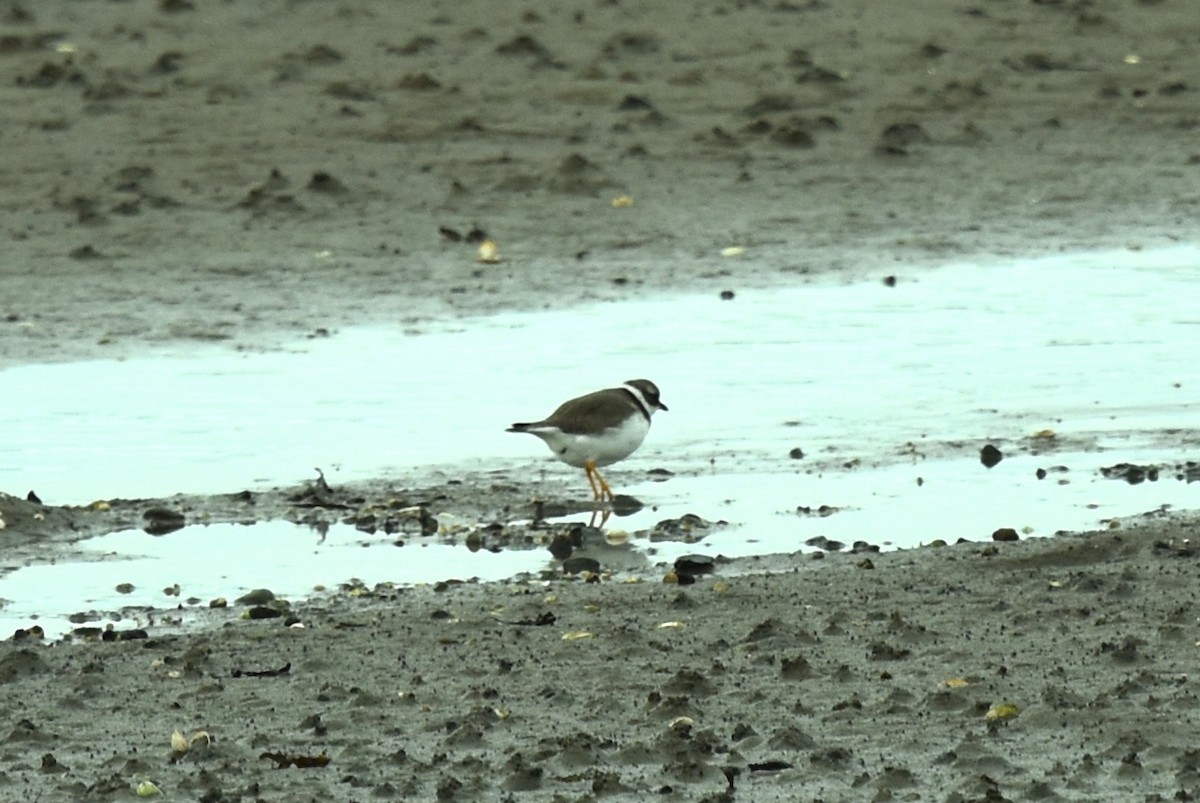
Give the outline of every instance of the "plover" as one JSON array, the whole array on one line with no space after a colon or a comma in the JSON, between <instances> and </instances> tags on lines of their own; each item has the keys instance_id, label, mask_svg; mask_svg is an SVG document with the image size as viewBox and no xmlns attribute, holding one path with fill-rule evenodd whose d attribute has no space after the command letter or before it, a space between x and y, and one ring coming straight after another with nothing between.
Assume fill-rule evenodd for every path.
<instances>
[{"instance_id":1,"label":"plover","mask_svg":"<svg viewBox=\"0 0 1200 803\"><path fill-rule=\"evenodd\" d=\"M668 410L655 383L645 379L634 379L616 387L598 391L564 402L548 417L541 421L514 424L506 431L531 433L545 441L557 459L569 465L584 469L596 501L610 500L614 497L611 488L600 474L597 468L613 464L631 455L642 443L650 428L652 415L658 410Z\"/></svg>"}]
</instances>

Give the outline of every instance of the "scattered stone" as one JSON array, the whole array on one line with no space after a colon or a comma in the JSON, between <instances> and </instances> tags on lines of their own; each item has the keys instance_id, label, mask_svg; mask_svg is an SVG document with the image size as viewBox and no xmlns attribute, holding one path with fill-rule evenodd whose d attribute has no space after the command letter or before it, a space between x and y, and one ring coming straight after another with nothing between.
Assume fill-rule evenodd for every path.
<instances>
[{"instance_id":1,"label":"scattered stone","mask_svg":"<svg viewBox=\"0 0 1200 803\"><path fill-rule=\"evenodd\" d=\"M596 559L585 557L572 557L563 561L562 568L564 574L580 574L584 572L590 572L597 575L601 570L601 564Z\"/></svg>"},{"instance_id":2,"label":"scattered stone","mask_svg":"<svg viewBox=\"0 0 1200 803\"><path fill-rule=\"evenodd\" d=\"M652 530L650 536L650 541L676 540L687 542L697 541L705 537L714 526L726 524L722 521L711 522L697 515L689 513L675 519L668 519L658 522Z\"/></svg>"},{"instance_id":3,"label":"scattered stone","mask_svg":"<svg viewBox=\"0 0 1200 803\"><path fill-rule=\"evenodd\" d=\"M277 598L274 593L268 589L260 588L251 591L237 598L236 602L241 605L264 605L273 601Z\"/></svg>"},{"instance_id":4,"label":"scattered stone","mask_svg":"<svg viewBox=\"0 0 1200 803\"><path fill-rule=\"evenodd\" d=\"M149 634L146 630L139 628L120 630L110 628L105 628L100 637L103 642L119 642L139 640L145 640L149 638Z\"/></svg>"},{"instance_id":5,"label":"scattered stone","mask_svg":"<svg viewBox=\"0 0 1200 803\"><path fill-rule=\"evenodd\" d=\"M347 188L344 184L327 172L319 171L314 173L306 187L309 191L328 194L343 194L347 192Z\"/></svg>"},{"instance_id":6,"label":"scattered stone","mask_svg":"<svg viewBox=\"0 0 1200 803\"><path fill-rule=\"evenodd\" d=\"M1001 462L1003 458L1002 452L995 446L991 444L987 444L981 449L980 456L980 461L985 467L990 469Z\"/></svg>"},{"instance_id":7,"label":"scattered stone","mask_svg":"<svg viewBox=\"0 0 1200 803\"><path fill-rule=\"evenodd\" d=\"M709 574L715 571L715 562L713 558L709 556L696 554L692 554L677 558L674 564L675 571L695 575Z\"/></svg>"},{"instance_id":8,"label":"scattered stone","mask_svg":"<svg viewBox=\"0 0 1200 803\"><path fill-rule=\"evenodd\" d=\"M795 511L798 515L809 516L815 516L823 518L834 514L840 512L840 508L833 506L821 504L815 508L808 506L798 506Z\"/></svg>"},{"instance_id":9,"label":"scattered stone","mask_svg":"<svg viewBox=\"0 0 1200 803\"><path fill-rule=\"evenodd\" d=\"M1106 478L1123 480L1132 485L1139 484L1147 480L1154 482L1159 479L1159 469L1155 466L1143 466L1127 463L1119 463L1112 466L1100 468L1100 473Z\"/></svg>"},{"instance_id":10,"label":"scattered stone","mask_svg":"<svg viewBox=\"0 0 1200 803\"><path fill-rule=\"evenodd\" d=\"M610 505L612 512L618 516L627 516L638 512L644 508L644 503L634 497L624 494L616 494L610 501Z\"/></svg>"},{"instance_id":11,"label":"scattered stone","mask_svg":"<svg viewBox=\"0 0 1200 803\"><path fill-rule=\"evenodd\" d=\"M845 548L845 543L827 538L826 536L820 535L809 538L805 541L805 545L832 552L836 552Z\"/></svg>"},{"instance_id":12,"label":"scattered stone","mask_svg":"<svg viewBox=\"0 0 1200 803\"><path fill-rule=\"evenodd\" d=\"M683 586L695 584L696 580L695 576L684 572L679 572L673 569L664 575L663 582L667 584L675 584Z\"/></svg>"},{"instance_id":13,"label":"scattered stone","mask_svg":"<svg viewBox=\"0 0 1200 803\"><path fill-rule=\"evenodd\" d=\"M570 557L576 547L579 546L578 538L568 533L559 533L554 536L550 542L547 548L553 557L559 560L565 561Z\"/></svg>"},{"instance_id":14,"label":"scattered stone","mask_svg":"<svg viewBox=\"0 0 1200 803\"><path fill-rule=\"evenodd\" d=\"M182 512L164 507L152 507L143 512L144 525L143 530L151 535L162 535L182 529L185 524L185 517Z\"/></svg>"},{"instance_id":15,"label":"scattered stone","mask_svg":"<svg viewBox=\"0 0 1200 803\"><path fill-rule=\"evenodd\" d=\"M35 625L28 628L20 628L16 629L11 637L12 642L33 641L38 641L44 639L45 635L44 629L41 626Z\"/></svg>"}]
</instances>

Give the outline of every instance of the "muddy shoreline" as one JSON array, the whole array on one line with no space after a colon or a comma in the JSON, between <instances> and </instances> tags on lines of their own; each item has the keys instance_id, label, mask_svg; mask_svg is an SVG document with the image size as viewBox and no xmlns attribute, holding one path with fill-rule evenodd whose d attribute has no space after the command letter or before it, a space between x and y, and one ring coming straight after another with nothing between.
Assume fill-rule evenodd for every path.
<instances>
[{"instance_id":1,"label":"muddy shoreline","mask_svg":"<svg viewBox=\"0 0 1200 803\"><path fill-rule=\"evenodd\" d=\"M1165 517L1102 532L997 544L973 543L871 555L779 556L723 562L689 586L664 581L665 574L349 589L285 606L276 619L247 620L235 609L214 612L211 627L183 635L153 628L132 640L42 646L25 639L0 646L0 676L12 698L28 701L6 737L6 774L12 790L46 799L126 799L148 781L172 797L201 800L276 799L558 799L663 797L688 800L889 799L1002 800L1051 799L1177 799L1196 790L1194 647L1200 633L1186 603L1196 580L1195 518ZM171 750L174 730L193 738L187 753ZM92 723L105 720L102 746Z\"/></svg>"},{"instance_id":2,"label":"muddy shoreline","mask_svg":"<svg viewBox=\"0 0 1200 803\"><path fill-rule=\"evenodd\" d=\"M871 2L627 7L621 4L520 11L471 1L441 15L401 3L367 3L348 9L266 1L200 11L189 3L7 5L0 56L0 99L8 110L5 293L0 302L0 364L129 355L153 347L215 342L242 349L273 348L302 336L355 323L385 322L414 327L435 318L643 297L647 292L761 287L831 273L853 279L963 260L1009 259L1052 252L1154 247L1195 238L1197 87L1200 58L1182 32L1195 23L1184 3L1001 3L967 8L945 0L910 2L903 20ZM477 263L473 228L498 242L500 263Z\"/></svg>"}]
</instances>

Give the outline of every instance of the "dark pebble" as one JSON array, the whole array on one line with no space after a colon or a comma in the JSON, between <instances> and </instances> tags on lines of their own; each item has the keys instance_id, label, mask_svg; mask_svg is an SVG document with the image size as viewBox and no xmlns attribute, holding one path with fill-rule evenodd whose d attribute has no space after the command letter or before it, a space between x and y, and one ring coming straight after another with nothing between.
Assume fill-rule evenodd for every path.
<instances>
[{"instance_id":1,"label":"dark pebble","mask_svg":"<svg viewBox=\"0 0 1200 803\"><path fill-rule=\"evenodd\" d=\"M816 548L833 552L839 551L845 548L845 544L839 541L833 540L821 535L806 539L805 544Z\"/></svg>"},{"instance_id":2,"label":"dark pebble","mask_svg":"<svg viewBox=\"0 0 1200 803\"><path fill-rule=\"evenodd\" d=\"M715 569L715 560L711 557L697 554L678 557L673 565L677 574L682 573L697 575L712 573Z\"/></svg>"},{"instance_id":3,"label":"dark pebble","mask_svg":"<svg viewBox=\"0 0 1200 803\"><path fill-rule=\"evenodd\" d=\"M1100 472L1106 478L1123 480L1130 484L1139 484L1148 479L1155 481L1158 477L1157 467L1147 466L1142 466L1126 463L1120 463L1109 467L1101 467Z\"/></svg>"},{"instance_id":4,"label":"dark pebble","mask_svg":"<svg viewBox=\"0 0 1200 803\"><path fill-rule=\"evenodd\" d=\"M161 535L180 530L185 524L185 517L182 512L160 507L154 507L146 510L143 514L143 518L146 523L143 528L146 533L153 535Z\"/></svg>"},{"instance_id":5,"label":"dark pebble","mask_svg":"<svg viewBox=\"0 0 1200 803\"><path fill-rule=\"evenodd\" d=\"M97 638L101 637L104 631L101 628L93 626L86 626L84 627L74 628L71 632L73 636L86 639Z\"/></svg>"},{"instance_id":6,"label":"dark pebble","mask_svg":"<svg viewBox=\"0 0 1200 803\"><path fill-rule=\"evenodd\" d=\"M564 574L579 574L585 571L593 573L599 573L601 569L600 563L595 559L584 557L574 557L564 560L562 566Z\"/></svg>"},{"instance_id":7,"label":"dark pebble","mask_svg":"<svg viewBox=\"0 0 1200 803\"><path fill-rule=\"evenodd\" d=\"M618 516L627 516L638 512L644 508L644 504L639 500L631 496L624 494L616 494L611 501L611 508L614 514Z\"/></svg>"},{"instance_id":8,"label":"dark pebble","mask_svg":"<svg viewBox=\"0 0 1200 803\"><path fill-rule=\"evenodd\" d=\"M273 601L275 597L274 593L267 589L263 588L259 588L248 592L235 600L238 604L255 606L264 604Z\"/></svg>"},{"instance_id":9,"label":"dark pebble","mask_svg":"<svg viewBox=\"0 0 1200 803\"><path fill-rule=\"evenodd\" d=\"M149 638L148 632L143 629L131 629L122 631L110 630L105 630L101 636L101 640L106 642L121 641L143 640Z\"/></svg>"},{"instance_id":10,"label":"dark pebble","mask_svg":"<svg viewBox=\"0 0 1200 803\"><path fill-rule=\"evenodd\" d=\"M987 468L992 468L1003 460L1003 454L998 448L991 444L987 444L981 449L980 456L981 463Z\"/></svg>"},{"instance_id":11,"label":"dark pebble","mask_svg":"<svg viewBox=\"0 0 1200 803\"><path fill-rule=\"evenodd\" d=\"M322 171L318 171L313 174L307 187L309 191L332 194L338 194L346 192L347 187L329 173Z\"/></svg>"},{"instance_id":12,"label":"dark pebble","mask_svg":"<svg viewBox=\"0 0 1200 803\"><path fill-rule=\"evenodd\" d=\"M570 535L566 534L557 534L553 539L548 546L549 551L555 559L564 560L570 558L575 545Z\"/></svg>"}]
</instances>

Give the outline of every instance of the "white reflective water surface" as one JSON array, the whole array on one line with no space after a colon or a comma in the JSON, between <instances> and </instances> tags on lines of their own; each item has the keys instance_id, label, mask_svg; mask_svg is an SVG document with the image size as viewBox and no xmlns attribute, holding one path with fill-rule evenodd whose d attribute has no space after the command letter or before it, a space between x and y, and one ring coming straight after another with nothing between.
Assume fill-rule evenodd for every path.
<instances>
[{"instance_id":1,"label":"white reflective water surface","mask_svg":"<svg viewBox=\"0 0 1200 803\"><path fill-rule=\"evenodd\" d=\"M617 490L640 498L649 509L614 524L632 530L686 512L730 522L699 545L656 544L660 559L684 550L739 554L795 551L813 536L910 546L937 538L986 538L999 526L1037 534L1099 526L1104 520L1167 506L1200 509L1200 485L1163 477L1137 485L1099 478L1097 468L1121 462L1166 464L1200 459L1200 249L1184 245L1168 251L1068 255L983 266L965 264L900 275L897 284L823 281L792 288L738 292L733 300L691 295L458 322L416 334L383 327L348 329L274 353L239 353L213 347L126 360L23 366L0 371L0 429L9 439L0 455L0 488L19 496L33 489L51 505L296 484L321 466L333 482L374 477L419 478L423 471L505 469L535 487L544 478L569 476L586 493L583 474L553 461L540 441L503 432L508 423L542 416L567 397L643 375L657 382L671 411L659 415L643 449L607 473ZM990 471L979 465L978 449L990 440L1004 448L1006 459ZM1030 455L1030 435L1053 431L1050 454ZM797 506L841 508L829 517L797 515ZM9 585L31 568L0 578L0 597L15 599ZM675 472L666 483L645 479L651 467ZM1034 471L1061 465L1069 468L1038 481ZM344 580L331 566L324 582Z\"/></svg>"}]
</instances>

